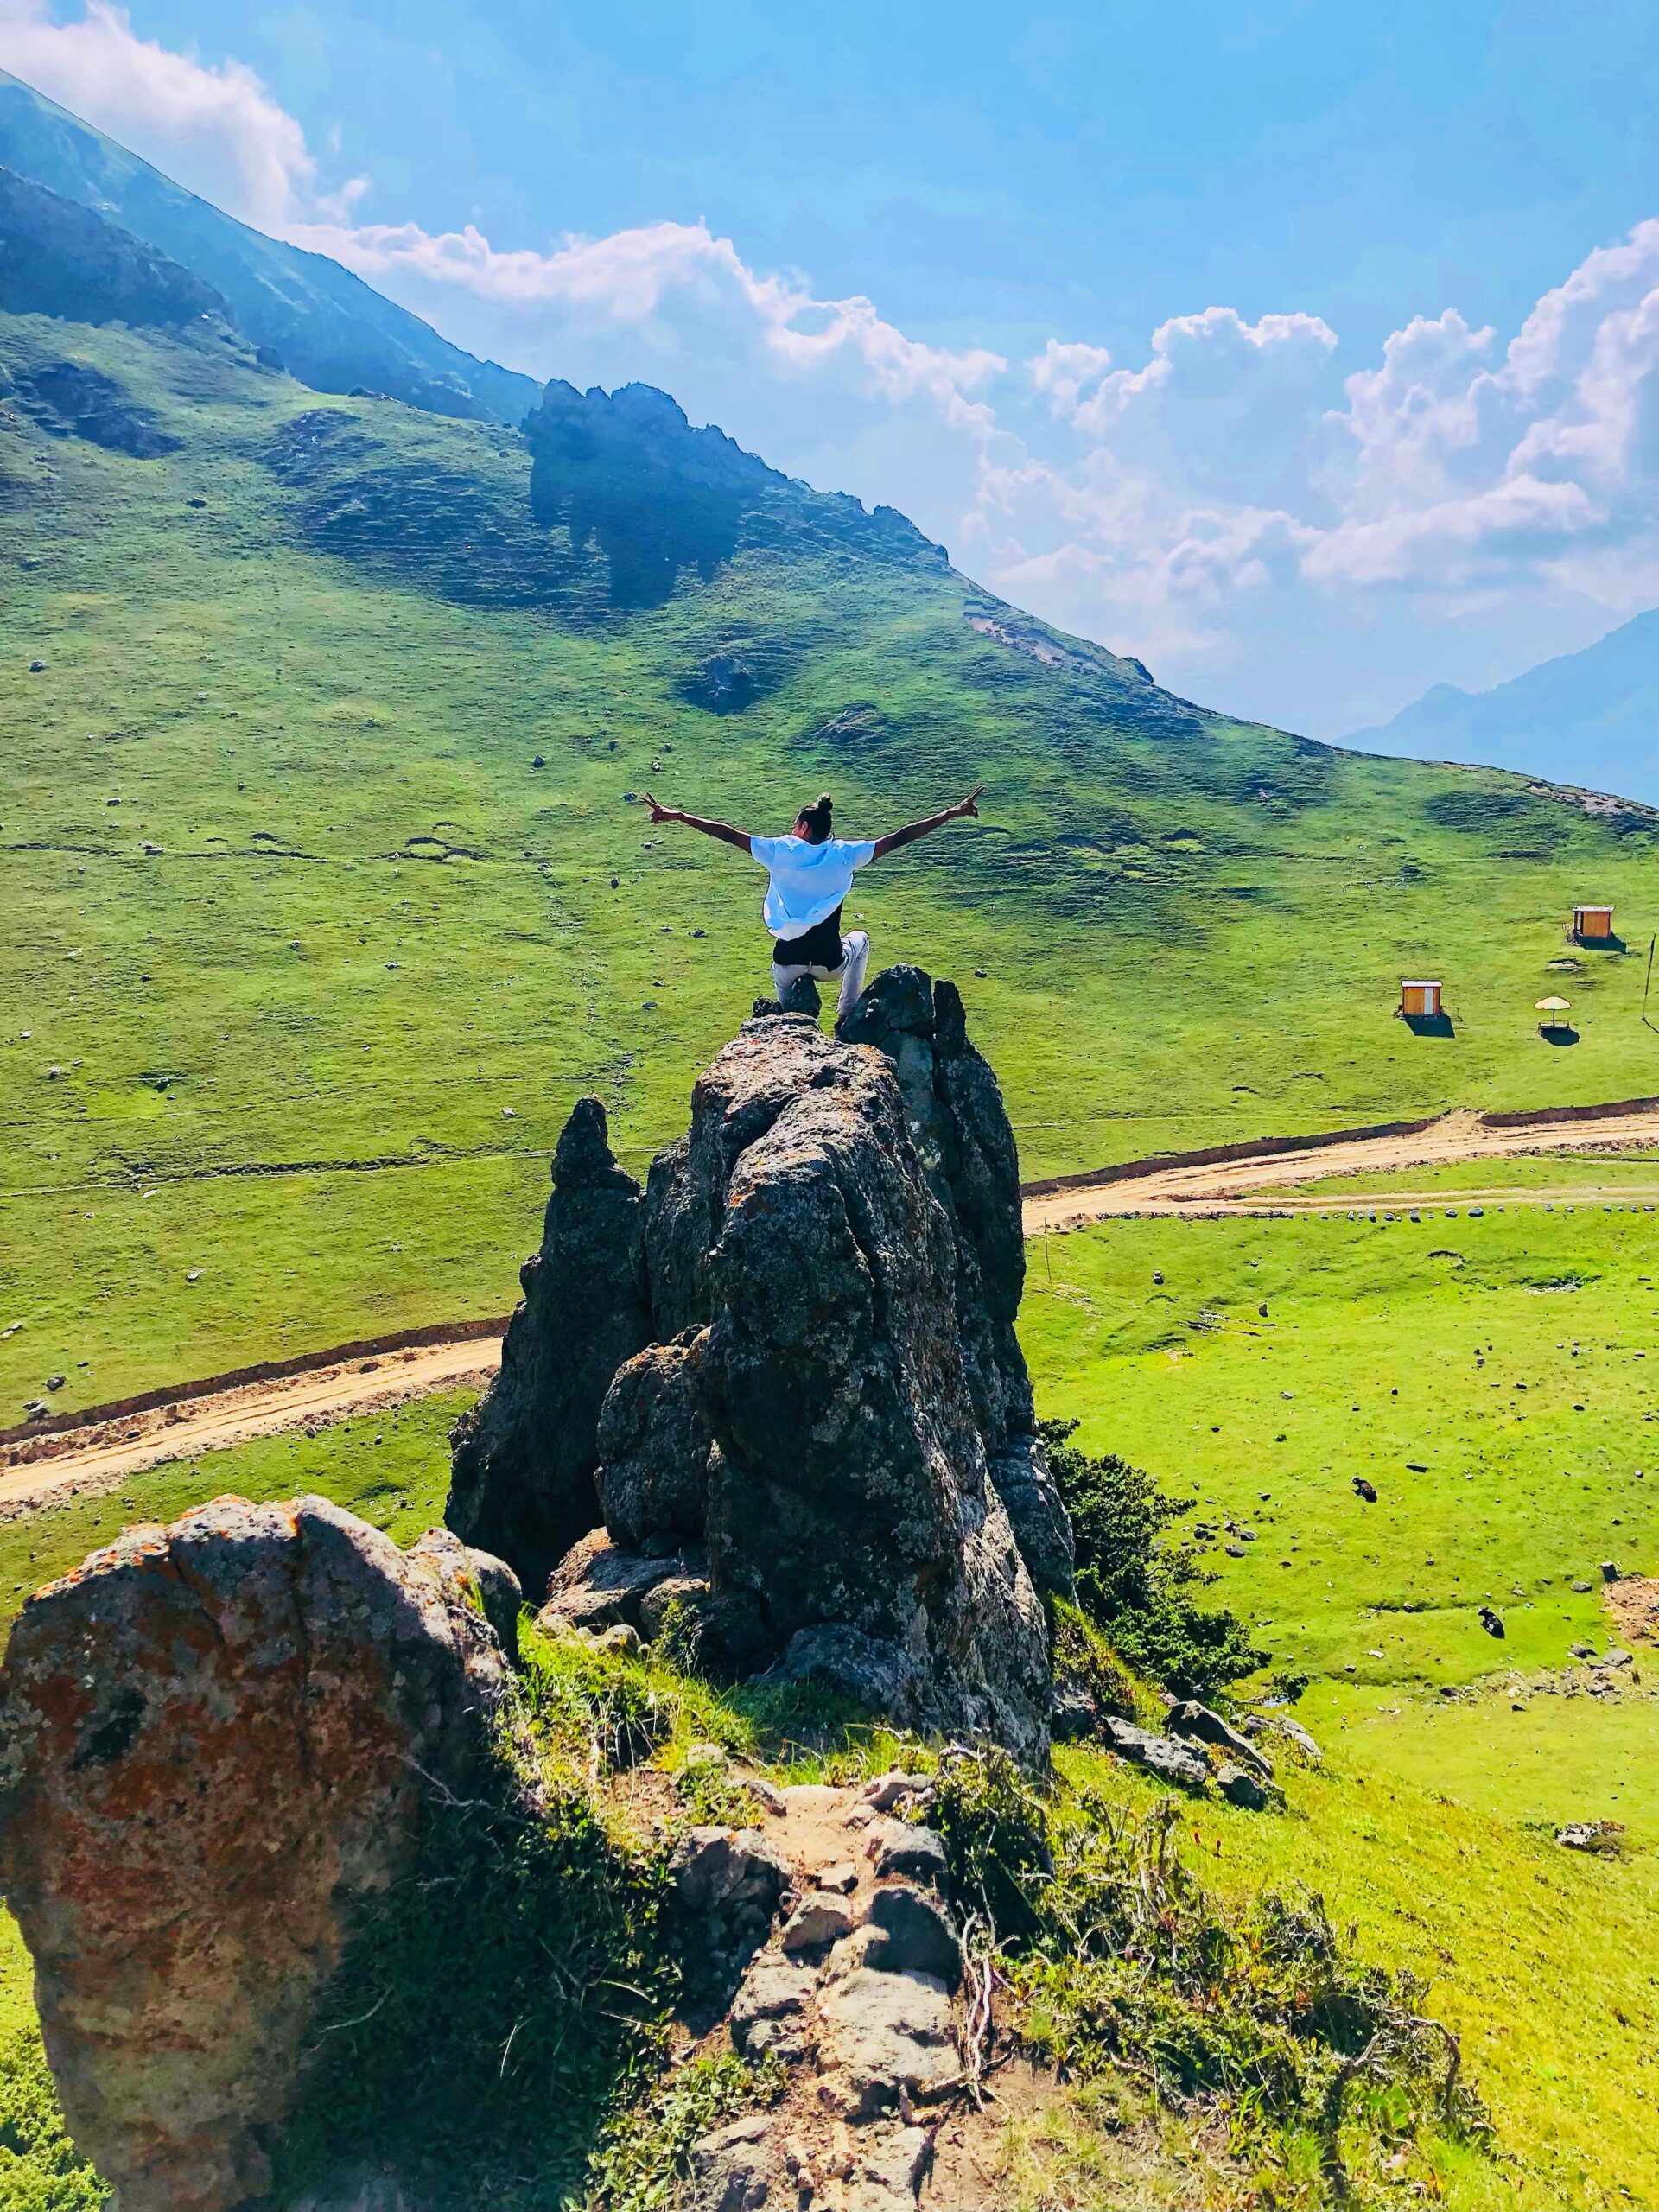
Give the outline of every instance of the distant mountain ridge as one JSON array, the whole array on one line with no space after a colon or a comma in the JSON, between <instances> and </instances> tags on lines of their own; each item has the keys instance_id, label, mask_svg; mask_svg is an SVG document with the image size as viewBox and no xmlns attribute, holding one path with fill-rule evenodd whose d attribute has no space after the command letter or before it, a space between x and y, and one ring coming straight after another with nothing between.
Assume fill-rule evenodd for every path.
<instances>
[{"instance_id":1,"label":"distant mountain ridge","mask_svg":"<svg viewBox=\"0 0 1659 2212\"><path fill-rule=\"evenodd\" d=\"M1384 725L1357 731L1339 741L1346 747L1415 759L1470 761L1659 804L1659 608L1639 615L1581 652L1553 658L1490 690L1471 694L1449 684L1438 684Z\"/></svg>"},{"instance_id":2,"label":"distant mountain ridge","mask_svg":"<svg viewBox=\"0 0 1659 2212\"><path fill-rule=\"evenodd\" d=\"M517 424L541 395L537 380L470 355L332 260L267 237L226 215L11 75L0 70L0 165L123 227L220 295L251 343L274 352L294 377L320 391L343 393L364 386L440 415Z\"/></svg>"}]
</instances>

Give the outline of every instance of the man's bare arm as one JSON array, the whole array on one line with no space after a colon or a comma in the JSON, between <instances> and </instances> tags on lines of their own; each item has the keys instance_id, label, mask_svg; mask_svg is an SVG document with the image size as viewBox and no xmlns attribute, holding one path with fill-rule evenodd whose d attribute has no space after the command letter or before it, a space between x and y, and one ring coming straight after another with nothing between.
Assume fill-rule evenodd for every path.
<instances>
[{"instance_id":1,"label":"man's bare arm","mask_svg":"<svg viewBox=\"0 0 1659 2212\"><path fill-rule=\"evenodd\" d=\"M911 823L875 841L874 858L878 860L893 851L912 842L939 827L953 820L978 816L977 799L984 788L982 785L976 787L966 798L935 815Z\"/></svg>"},{"instance_id":2,"label":"man's bare arm","mask_svg":"<svg viewBox=\"0 0 1659 2212\"><path fill-rule=\"evenodd\" d=\"M653 823L681 823L747 853L751 850L750 833L718 821L699 817L687 812L662 806L648 791L645 794Z\"/></svg>"}]
</instances>

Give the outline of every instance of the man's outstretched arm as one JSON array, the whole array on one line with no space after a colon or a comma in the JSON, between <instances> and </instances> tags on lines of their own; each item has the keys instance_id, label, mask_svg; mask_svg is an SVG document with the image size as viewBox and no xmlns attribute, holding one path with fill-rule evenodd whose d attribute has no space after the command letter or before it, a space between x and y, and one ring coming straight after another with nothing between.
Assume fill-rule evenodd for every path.
<instances>
[{"instance_id":1,"label":"man's outstretched arm","mask_svg":"<svg viewBox=\"0 0 1659 2212\"><path fill-rule=\"evenodd\" d=\"M976 787L966 798L935 815L911 823L875 841L874 858L878 860L892 851L909 844L952 820L978 816L977 799L984 788L982 785Z\"/></svg>"},{"instance_id":2,"label":"man's outstretched arm","mask_svg":"<svg viewBox=\"0 0 1659 2212\"><path fill-rule=\"evenodd\" d=\"M681 823L747 853L751 848L750 833L718 821L699 817L682 810L663 807L648 791L645 794L653 823Z\"/></svg>"}]
</instances>

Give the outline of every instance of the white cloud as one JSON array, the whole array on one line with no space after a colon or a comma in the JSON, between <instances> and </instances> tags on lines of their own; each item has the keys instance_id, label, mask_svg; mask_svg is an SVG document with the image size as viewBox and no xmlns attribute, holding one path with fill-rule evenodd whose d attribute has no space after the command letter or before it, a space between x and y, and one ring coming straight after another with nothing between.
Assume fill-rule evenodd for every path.
<instances>
[{"instance_id":1,"label":"white cloud","mask_svg":"<svg viewBox=\"0 0 1659 2212\"><path fill-rule=\"evenodd\" d=\"M44 0L0 0L0 65L188 186L259 228L276 229L309 205L316 172L301 125L277 104L252 70L235 60L211 66L136 35L126 11L101 0L88 0L84 15L67 23L54 21Z\"/></svg>"},{"instance_id":2,"label":"white cloud","mask_svg":"<svg viewBox=\"0 0 1659 2212\"><path fill-rule=\"evenodd\" d=\"M890 404L931 400L953 424L988 430L991 418L969 397L1007 369L1003 358L983 348L950 350L913 340L880 316L867 297L821 300L797 279L758 274L743 261L732 240L715 236L703 223L659 222L594 239L569 238L550 252L497 250L476 227L433 236L416 226L351 225L336 220L288 225L286 235L315 251L328 253L376 282L410 279L429 286L456 287L508 308L537 312L556 308L564 321L634 328L666 315L714 313L746 323L777 374L805 378L849 370L871 395Z\"/></svg>"},{"instance_id":3,"label":"white cloud","mask_svg":"<svg viewBox=\"0 0 1659 2212\"><path fill-rule=\"evenodd\" d=\"M1405 321L1370 364L1342 363L1338 334L1306 311L1245 316L1224 304L1168 318L1127 363L1096 344L1055 336L1017 370L988 346L938 345L910 334L861 296L823 299L802 275L760 270L702 221L660 220L612 234L500 247L474 226L434 233L411 223L367 219L368 180L327 181L299 124L245 64L207 61L140 38L109 0L59 22L45 0L0 0L0 63L246 220L342 262L474 350L578 384L653 380L791 474L903 506L991 585L1055 620L1143 656L1179 687L1325 733L1401 702L1437 678L1481 683L1578 644L1659 595L1659 220L1594 251L1537 302L1508 344L1452 308Z\"/></svg>"}]
</instances>

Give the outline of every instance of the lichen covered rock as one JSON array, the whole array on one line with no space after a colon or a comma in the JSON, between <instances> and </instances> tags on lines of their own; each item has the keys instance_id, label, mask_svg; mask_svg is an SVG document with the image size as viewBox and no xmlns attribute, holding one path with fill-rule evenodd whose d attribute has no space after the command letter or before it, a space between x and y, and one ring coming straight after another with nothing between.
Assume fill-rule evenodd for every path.
<instances>
[{"instance_id":1,"label":"lichen covered rock","mask_svg":"<svg viewBox=\"0 0 1659 2212\"><path fill-rule=\"evenodd\" d=\"M445 1522L464 1541L505 1559L534 1603L541 1602L550 1571L570 1545L601 1519L594 1484L599 1411L619 1368L647 1344L652 1334L641 1249L642 1192L610 1153L605 1109L597 1098L579 1099L558 1141L541 1245L520 1272L524 1297L507 1327L499 1373L475 1407L463 1414L453 1434L453 1472Z\"/></svg>"},{"instance_id":2,"label":"lichen covered rock","mask_svg":"<svg viewBox=\"0 0 1659 2212\"><path fill-rule=\"evenodd\" d=\"M165 1528L141 1525L29 1600L14 1625L0 1678L0 1885L34 1959L42 2032L71 2132L130 2212L224 2212L259 2200L270 2185L269 2152L291 2106L320 1999L350 1941L359 1916L410 1864L427 1793L464 1801L507 1791L526 1813L540 1805L529 1763L502 1758L518 1727L512 1682L471 1562L453 1540L404 1555L384 1535L317 1497L261 1506L225 1497Z\"/></svg>"},{"instance_id":3,"label":"lichen covered rock","mask_svg":"<svg viewBox=\"0 0 1659 2212\"><path fill-rule=\"evenodd\" d=\"M1024 1272L1016 1149L992 1072L969 1043L955 989L908 968L880 975L833 1040L805 1017L773 1012L747 1022L695 1085L689 1130L653 1161L644 1200L614 1223L626 1250L582 1256L556 1217L576 1120L561 1141L546 1250L560 1246L566 1303L617 1311L616 1287L644 1280L645 1318L626 1307L639 1339L613 1361L598 1404L599 1336L531 1330L528 1306L514 1321L523 1351L459 1441L449 1525L505 1556L530 1584L541 1567L497 1532L525 1527L550 1489L518 1441L491 1461L492 1524L475 1511L480 1438L500 1432L511 1402L512 1438L537 1440L537 1467L591 1465L612 1545L584 1548L556 1576L555 1618L626 1618L652 1634L655 1612L692 1622L706 1662L731 1674L817 1682L908 1726L996 1739L1031 1763L1047 1757L1048 1655L1041 1592L1071 1588L1071 1533L1036 1439L1030 1383L1014 1332ZM675 1599L641 1605L672 1576Z\"/></svg>"}]
</instances>

